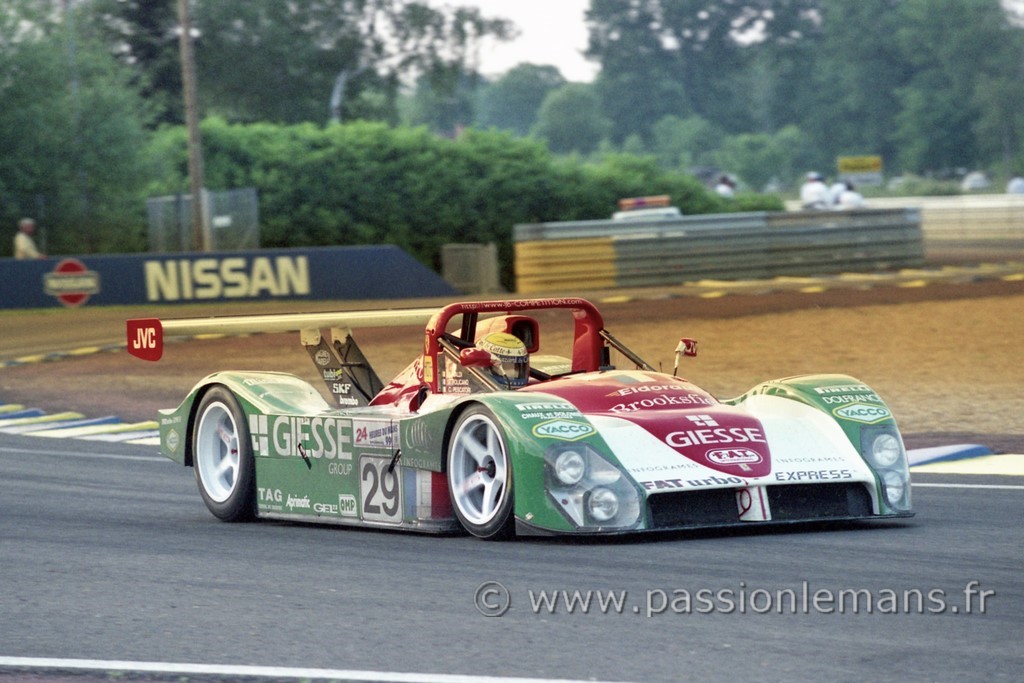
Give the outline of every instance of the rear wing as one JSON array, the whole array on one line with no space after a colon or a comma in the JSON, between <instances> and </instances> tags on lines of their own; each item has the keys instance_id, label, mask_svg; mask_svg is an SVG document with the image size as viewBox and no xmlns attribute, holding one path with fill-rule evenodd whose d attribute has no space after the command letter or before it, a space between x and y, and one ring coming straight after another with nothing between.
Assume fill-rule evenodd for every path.
<instances>
[{"instance_id":1,"label":"rear wing","mask_svg":"<svg viewBox=\"0 0 1024 683\"><path fill-rule=\"evenodd\" d=\"M205 335L225 335L290 332L329 329L341 330L360 327L373 327L425 325L437 309L431 308L385 310L291 314L275 314L174 319L162 320L155 318L131 319L126 322L127 350L132 356L149 361L158 361L162 357L165 338Z\"/></svg>"},{"instance_id":2,"label":"rear wing","mask_svg":"<svg viewBox=\"0 0 1024 683\"><path fill-rule=\"evenodd\" d=\"M157 361L162 357L165 338L207 335L230 335L264 333L299 332L301 342L309 354L328 389L340 406L365 406L384 386L351 336L351 329L361 327L424 326L438 310L432 308L387 310L296 314L277 314L161 320L154 318L128 320L126 324L127 350L132 356L149 361ZM329 328L330 334L327 338L320 332Z\"/></svg>"}]
</instances>

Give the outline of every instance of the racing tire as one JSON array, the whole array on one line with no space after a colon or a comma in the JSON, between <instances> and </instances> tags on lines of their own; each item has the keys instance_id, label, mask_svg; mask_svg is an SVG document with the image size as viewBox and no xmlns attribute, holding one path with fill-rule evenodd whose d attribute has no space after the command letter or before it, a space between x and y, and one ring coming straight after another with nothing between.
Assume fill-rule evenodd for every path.
<instances>
[{"instance_id":1,"label":"racing tire","mask_svg":"<svg viewBox=\"0 0 1024 683\"><path fill-rule=\"evenodd\" d=\"M199 404L193 429L191 444L191 459L199 490L205 504L213 515L225 522L245 522L255 518L255 468L247 422L237 399L231 391L221 386L214 386L204 394Z\"/></svg>"},{"instance_id":2,"label":"racing tire","mask_svg":"<svg viewBox=\"0 0 1024 683\"><path fill-rule=\"evenodd\" d=\"M472 535L487 540L504 540L514 536L514 516L513 475L504 433L492 412L483 406L473 406L466 410L457 421L449 439L446 459L448 484L452 507L461 525Z\"/></svg>"}]
</instances>

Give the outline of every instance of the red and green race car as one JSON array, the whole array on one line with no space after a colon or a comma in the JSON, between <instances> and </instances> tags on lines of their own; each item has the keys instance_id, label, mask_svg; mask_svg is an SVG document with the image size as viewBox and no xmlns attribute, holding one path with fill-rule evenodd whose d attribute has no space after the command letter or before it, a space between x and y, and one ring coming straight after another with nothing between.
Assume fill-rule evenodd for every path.
<instances>
[{"instance_id":1,"label":"red and green race car","mask_svg":"<svg viewBox=\"0 0 1024 683\"><path fill-rule=\"evenodd\" d=\"M738 397L722 400L677 375L657 371L606 330L602 316L592 303L579 297L453 303L442 308L127 321L128 350L138 358L159 360L166 336L296 331L326 385L326 394L295 375L263 371L222 371L202 379L177 408L159 411L161 453L194 470L200 493L210 511L225 522L265 518L431 532L467 531L484 539L536 534L615 534L682 529L908 517L912 515L907 454L891 411L872 388L847 375L805 375L760 383ZM410 364L389 383L383 385L352 336L353 328L425 324L422 348ZM696 342L684 338L676 348L676 358L696 354Z\"/></svg>"}]
</instances>

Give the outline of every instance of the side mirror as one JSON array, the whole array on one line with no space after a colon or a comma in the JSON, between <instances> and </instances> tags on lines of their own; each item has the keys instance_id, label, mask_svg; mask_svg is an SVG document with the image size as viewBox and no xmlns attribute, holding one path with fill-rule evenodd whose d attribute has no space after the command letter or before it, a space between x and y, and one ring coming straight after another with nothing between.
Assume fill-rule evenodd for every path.
<instances>
[{"instance_id":1,"label":"side mirror","mask_svg":"<svg viewBox=\"0 0 1024 683\"><path fill-rule=\"evenodd\" d=\"M697 340L690 338L681 338L675 352L687 357L697 357Z\"/></svg>"},{"instance_id":2,"label":"side mirror","mask_svg":"<svg viewBox=\"0 0 1024 683\"><path fill-rule=\"evenodd\" d=\"M460 363L463 367L488 368L492 366L494 360L492 354L484 349L472 347L460 350L459 359Z\"/></svg>"},{"instance_id":3,"label":"side mirror","mask_svg":"<svg viewBox=\"0 0 1024 683\"><path fill-rule=\"evenodd\" d=\"M697 357L697 339L685 338L681 338L675 350L675 364L673 370L673 376L678 376L679 365L682 358L687 357Z\"/></svg>"}]
</instances>

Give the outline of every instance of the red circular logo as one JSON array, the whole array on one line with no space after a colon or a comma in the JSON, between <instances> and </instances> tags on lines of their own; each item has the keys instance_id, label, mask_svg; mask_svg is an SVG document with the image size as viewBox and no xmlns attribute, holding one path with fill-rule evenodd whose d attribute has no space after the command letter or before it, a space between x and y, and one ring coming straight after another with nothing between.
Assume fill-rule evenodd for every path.
<instances>
[{"instance_id":1,"label":"red circular logo","mask_svg":"<svg viewBox=\"0 0 1024 683\"><path fill-rule=\"evenodd\" d=\"M44 290L47 294L57 297L60 302L66 306L74 307L84 304L91 295L99 292L99 274L86 268L85 264L74 258L67 258L60 261L52 271L44 276Z\"/></svg>"}]
</instances>

